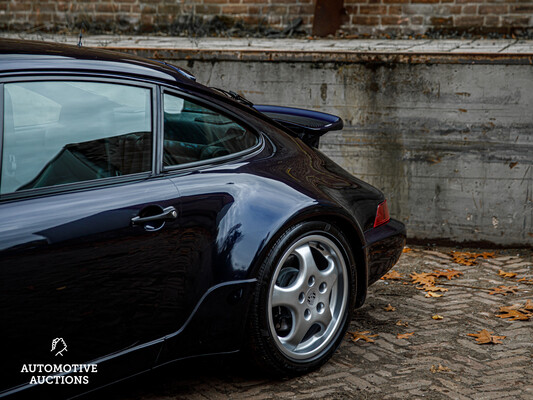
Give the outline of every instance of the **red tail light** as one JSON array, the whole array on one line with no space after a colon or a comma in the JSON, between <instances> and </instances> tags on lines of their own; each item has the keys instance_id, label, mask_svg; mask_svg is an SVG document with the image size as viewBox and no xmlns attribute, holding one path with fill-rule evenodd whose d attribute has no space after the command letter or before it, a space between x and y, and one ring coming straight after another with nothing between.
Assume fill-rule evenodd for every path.
<instances>
[{"instance_id":1,"label":"red tail light","mask_svg":"<svg viewBox=\"0 0 533 400\"><path fill-rule=\"evenodd\" d=\"M377 208L376 219L375 217L374 227L377 227L386 223L390 220L390 218L387 204L386 199L385 201L379 204Z\"/></svg>"}]
</instances>

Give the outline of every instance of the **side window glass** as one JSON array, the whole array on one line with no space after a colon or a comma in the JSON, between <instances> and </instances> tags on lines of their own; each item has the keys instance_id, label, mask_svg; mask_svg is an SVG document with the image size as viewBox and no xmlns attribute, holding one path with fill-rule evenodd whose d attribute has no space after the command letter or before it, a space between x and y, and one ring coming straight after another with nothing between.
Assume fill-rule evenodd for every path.
<instances>
[{"instance_id":1,"label":"side window glass","mask_svg":"<svg viewBox=\"0 0 533 400\"><path fill-rule=\"evenodd\" d=\"M61 81L8 83L4 85L4 130L2 152L2 165L0 185L0 195L22 190L138 173L151 170L152 144L151 94L149 89L116 84L89 82Z\"/></svg>"},{"instance_id":2,"label":"side window glass","mask_svg":"<svg viewBox=\"0 0 533 400\"><path fill-rule=\"evenodd\" d=\"M250 148L259 142L257 136L225 116L217 112L173 95L164 94L164 147L163 162L164 166L172 166L211 159L237 153Z\"/></svg>"}]
</instances>

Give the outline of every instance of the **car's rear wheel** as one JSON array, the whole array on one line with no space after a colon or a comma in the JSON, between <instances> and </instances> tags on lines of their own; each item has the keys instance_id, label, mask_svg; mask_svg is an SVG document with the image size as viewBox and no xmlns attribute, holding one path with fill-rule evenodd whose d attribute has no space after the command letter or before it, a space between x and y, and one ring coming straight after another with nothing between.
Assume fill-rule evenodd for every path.
<instances>
[{"instance_id":1,"label":"car's rear wheel","mask_svg":"<svg viewBox=\"0 0 533 400\"><path fill-rule=\"evenodd\" d=\"M262 265L259 273L250 322L250 345L257 363L266 370L278 374L298 374L308 372L318 367L328 360L340 343L348 325L354 304L355 272L355 264L345 237L338 229L327 223L315 221L299 224L287 230L275 243Z\"/></svg>"}]
</instances>

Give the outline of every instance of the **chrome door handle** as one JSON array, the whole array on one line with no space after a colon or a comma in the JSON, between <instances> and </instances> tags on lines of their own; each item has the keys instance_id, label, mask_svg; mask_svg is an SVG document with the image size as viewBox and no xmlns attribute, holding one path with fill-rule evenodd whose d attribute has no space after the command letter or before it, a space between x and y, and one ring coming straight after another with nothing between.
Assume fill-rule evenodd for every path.
<instances>
[{"instance_id":1,"label":"chrome door handle","mask_svg":"<svg viewBox=\"0 0 533 400\"><path fill-rule=\"evenodd\" d=\"M176 219L178 215L177 210L172 206L164 208L162 213L156 215L144 217L137 216L131 219L131 222L135 225L141 225L149 222L163 220L163 221Z\"/></svg>"}]
</instances>

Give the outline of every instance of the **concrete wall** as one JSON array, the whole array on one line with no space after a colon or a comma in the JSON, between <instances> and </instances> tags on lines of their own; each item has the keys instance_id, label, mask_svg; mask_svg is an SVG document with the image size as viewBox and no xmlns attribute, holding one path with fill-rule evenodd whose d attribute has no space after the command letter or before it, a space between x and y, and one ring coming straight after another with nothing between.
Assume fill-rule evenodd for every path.
<instances>
[{"instance_id":1,"label":"concrete wall","mask_svg":"<svg viewBox=\"0 0 533 400\"><path fill-rule=\"evenodd\" d=\"M195 61L182 61L174 59L169 61L193 71L201 83L239 91L255 103L275 104L316 109L342 116L346 126L343 131L328 133L321 142L321 149L348 171L382 189L388 198L391 215L407 223L409 237L423 239L449 239L455 241L486 241L502 245L533 244L533 67L529 65L455 63L353 63L339 64L324 62Z\"/></svg>"}]
</instances>

